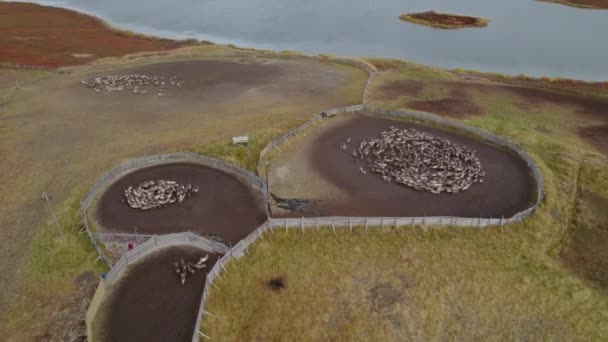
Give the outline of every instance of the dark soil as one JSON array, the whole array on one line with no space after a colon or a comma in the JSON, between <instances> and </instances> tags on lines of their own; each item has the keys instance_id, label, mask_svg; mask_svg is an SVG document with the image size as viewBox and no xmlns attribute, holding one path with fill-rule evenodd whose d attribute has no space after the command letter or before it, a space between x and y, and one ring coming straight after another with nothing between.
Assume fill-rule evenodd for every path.
<instances>
[{"instance_id":1,"label":"dark soil","mask_svg":"<svg viewBox=\"0 0 608 342\"><path fill-rule=\"evenodd\" d=\"M255 89L266 91L271 99L278 91L281 97L296 96L300 97L327 96L327 91L332 91L346 80L333 74L325 72L314 65L257 62L253 61L219 60L189 60L187 61L163 62L128 68L121 71L111 73L116 75L142 74L169 79L173 77L183 85L178 88L169 88L162 91L165 101L170 101L173 97L178 102L174 106L182 106L181 102L193 102L199 105L203 101L209 101L209 106L215 106L222 101L233 102L234 98L242 94ZM157 97L157 91L149 91L147 95L135 94L128 91L102 94L102 96L111 97L118 101L122 99L140 99L144 100ZM104 76L108 74L99 74L95 76Z\"/></svg>"},{"instance_id":2,"label":"dark soil","mask_svg":"<svg viewBox=\"0 0 608 342\"><path fill-rule=\"evenodd\" d=\"M266 281L266 286L273 290L278 292L286 287L286 283L285 279L281 277L277 277L272 279L267 282Z\"/></svg>"},{"instance_id":3,"label":"dark soil","mask_svg":"<svg viewBox=\"0 0 608 342\"><path fill-rule=\"evenodd\" d=\"M173 263L181 258L194 261L207 253L193 246L178 246L165 248L146 257L142 261L128 267L126 274L114 285L107 300L103 305L104 310L95 318L94 331L97 340L106 342L123 341L144 341L148 342L159 341L191 341L203 292L207 272L221 256L211 254L207 263L207 269L188 275L185 285L181 285L179 278L175 273Z\"/></svg>"},{"instance_id":4,"label":"dark soil","mask_svg":"<svg viewBox=\"0 0 608 342\"><path fill-rule=\"evenodd\" d=\"M450 93L450 97L440 100L418 101L408 102L407 107L417 110L438 114L442 116L460 118L469 115L479 115L483 114L483 110L477 105L473 101L470 96L465 90L457 89L453 89Z\"/></svg>"},{"instance_id":5,"label":"dark soil","mask_svg":"<svg viewBox=\"0 0 608 342\"><path fill-rule=\"evenodd\" d=\"M591 126L580 128L577 133L580 136L597 149L605 155L608 156L608 124L601 126Z\"/></svg>"},{"instance_id":6,"label":"dark soil","mask_svg":"<svg viewBox=\"0 0 608 342\"><path fill-rule=\"evenodd\" d=\"M318 207L324 215L349 216L438 216L487 217L497 218L510 216L529 207L535 197L535 186L533 178L525 162L509 151L464 135L414 123L363 115L358 115L343 125L324 132L312 145L311 162L320 175L348 194L348 200L339 203L335 200L323 199L325 204ZM439 136L472 149L480 160L487 173L482 183L474 184L469 190L453 194L435 194L415 190L408 187L383 181L381 177L370 172L365 175L359 171L362 162L352 157L350 150L364 139L375 135L391 126L406 128L413 128ZM347 151L341 151L339 147L350 136L352 140Z\"/></svg>"},{"instance_id":7,"label":"dark soil","mask_svg":"<svg viewBox=\"0 0 608 342\"><path fill-rule=\"evenodd\" d=\"M144 168L128 174L115 182L102 195L97 206L97 216L105 231L133 233L136 226L138 234L163 234L187 231L220 236L226 244L235 244L254 230L266 220L263 199L257 192L234 176L216 169L201 165L185 163L172 163ZM130 185L135 186L146 180L159 179L174 180L181 184L191 184L199 187L199 192L181 203L145 211L131 208L126 202L123 191Z\"/></svg>"},{"instance_id":8,"label":"dark soil","mask_svg":"<svg viewBox=\"0 0 608 342\"><path fill-rule=\"evenodd\" d=\"M418 96L424 88L426 84L422 81L416 80L398 80L384 84L376 91L378 98L383 99L396 99L402 96Z\"/></svg>"}]
</instances>

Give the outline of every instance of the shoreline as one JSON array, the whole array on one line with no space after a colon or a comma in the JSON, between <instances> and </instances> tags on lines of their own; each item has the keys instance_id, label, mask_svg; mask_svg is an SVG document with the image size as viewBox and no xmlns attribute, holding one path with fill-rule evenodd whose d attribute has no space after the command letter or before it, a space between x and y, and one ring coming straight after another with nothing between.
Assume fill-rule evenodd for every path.
<instances>
[{"instance_id":1,"label":"shoreline","mask_svg":"<svg viewBox=\"0 0 608 342\"><path fill-rule=\"evenodd\" d=\"M116 22L105 16L97 13L99 11L89 10L66 3L42 0L34 3L49 6L67 6L61 7L98 17L116 27L133 32L141 32L147 36L166 37L170 39L186 39L191 38L198 41L205 41L232 46L247 47L252 47L258 50L270 50L278 52L286 50L293 51L301 51L305 49L303 53L314 55L323 53L333 55L347 56L352 58L365 57L400 59L444 69L465 69L491 73L502 73L514 77L523 74L538 78L546 77L579 80L587 82L606 82L608 78L602 78L604 72L593 72L589 69L582 69L575 64L570 66L566 63L566 68L559 66L562 64L548 64L532 59L530 63L526 63L518 66L511 63L496 63L492 60L482 60L472 59L466 56L457 55L455 59L435 58L431 56L425 59L424 54L420 56L408 52L375 50L359 52L345 52L335 51L326 46L313 49L299 46L294 46L260 42L255 43L240 39L231 39L217 35L209 34L202 32L181 32L158 29L141 25ZM594 68L601 71L603 66L594 64Z\"/></svg>"},{"instance_id":2,"label":"shoreline","mask_svg":"<svg viewBox=\"0 0 608 342\"><path fill-rule=\"evenodd\" d=\"M603 10L607 10L608 8L608 4L604 5L606 6L591 5L580 3L578 3L566 0L537 0L537 1L562 5L575 8L584 9Z\"/></svg>"}]
</instances>

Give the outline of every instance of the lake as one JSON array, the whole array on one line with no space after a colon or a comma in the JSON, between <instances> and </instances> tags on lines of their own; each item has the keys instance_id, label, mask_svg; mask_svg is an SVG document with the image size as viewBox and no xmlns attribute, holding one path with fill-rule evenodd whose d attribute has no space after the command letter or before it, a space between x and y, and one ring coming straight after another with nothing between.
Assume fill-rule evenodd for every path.
<instances>
[{"instance_id":1,"label":"lake","mask_svg":"<svg viewBox=\"0 0 608 342\"><path fill-rule=\"evenodd\" d=\"M558 77L600 81L608 80L608 10L587 10L531 0L315 0L304 1L284 0L129 0L66 0L62 1L33 1L38 3L70 8L98 16L118 27L138 32L173 38L193 38L221 43L231 43L238 46L277 50L294 50L312 54L322 53L355 57L364 56L391 57L447 68L460 68L503 73ZM401 13L431 10L482 17L490 20L489 27L452 30L440 30L401 21L397 18Z\"/></svg>"}]
</instances>

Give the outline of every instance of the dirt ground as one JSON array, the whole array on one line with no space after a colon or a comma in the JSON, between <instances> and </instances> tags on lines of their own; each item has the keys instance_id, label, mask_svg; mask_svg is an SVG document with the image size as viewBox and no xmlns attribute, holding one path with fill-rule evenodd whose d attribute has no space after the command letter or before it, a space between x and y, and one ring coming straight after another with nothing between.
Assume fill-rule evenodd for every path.
<instances>
[{"instance_id":1,"label":"dirt ground","mask_svg":"<svg viewBox=\"0 0 608 342\"><path fill-rule=\"evenodd\" d=\"M216 169L196 164L180 163L172 163L144 168L128 174L115 182L104 192L97 204L96 213L101 227L104 231L132 233L137 226L137 233L148 234L163 234L190 231L221 237L226 244L235 244L254 230L266 220L265 205L262 196L251 187L234 176ZM125 201L124 190L129 186L136 186L144 181L156 179L174 180L183 185L190 184L199 188L199 192L183 202L145 211L131 208Z\"/></svg>"},{"instance_id":2,"label":"dirt ground","mask_svg":"<svg viewBox=\"0 0 608 342\"><path fill-rule=\"evenodd\" d=\"M156 51L174 49L189 43L162 39L151 38L140 35L135 35L114 29L99 19L70 10L28 3L8 2L0 2L0 45L2 49L0 56L0 63L5 63L51 67L82 64L103 57L125 55L131 53L145 51Z\"/></svg>"},{"instance_id":3,"label":"dirt ground","mask_svg":"<svg viewBox=\"0 0 608 342\"><path fill-rule=\"evenodd\" d=\"M508 217L528 207L535 196L534 182L525 163L517 156L507 151L468 137L436 128L364 114L358 114L346 119L336 118L336 123L329 122L316 134L294 143L286 153L295 153L284 162L280 156L272 164L270 191L282 197L291 198L313 198L324 202L314 208L323 216L450 216L473 217ZM384 182L380 177L372 173L362 174L358 168L363 165L338 147L351 136L351 146L357 146L363 139L374 136L390 126L405 128L414 128L440 136L467 147L475 151L486 171L485 182L474 184L469 190L455 194L435 194L419 191L397 184ZM290 171L305 167L312 175L303 180L299 178L299 173ZM297 187L288 184L303 182L310 192L302 194ZM310 148L298 152L296 146L310 145ZM302 213L282 213L289 216L298 216ZM328 193L341 194L338 196L328 197ZM321 183L314 183L317 178L323 179Z\"/></svg>"},{"instance_id":4,"label":"dirt ground","mask_svg":"<svg viewBox=\"0 0 608 342\"><path fill-rule=\"evenodd\" d=\"M40 196L44 190L52 197L51 203L59 218L70 210L65 204L67 199L82 198L95 181L115 165L131 158L165 152L185 150L192 147L228 141L232 137L271 128L280 131L294 127L316 113L329 108L360 103L367 76L363 70L341 64L258 58L251 62L217 56L230 52L230 48L204 46L188 49L179 56L155 56L133 60L113 60L101 65L74 68L69 75L56 75L37 82L30 82L19 89L8 104L0 108L0 151L2 158L0 165L0 270L0 290L0 311L5 311L8 300L16 297L20 277L15 274L22 272L31 241L50 217L46 205ZM143 69L147 72L178 74L185 79L183 88L171 89L165 95L120 93L98 94L79 83L97 74L131 73ZM177 62L176 58L194 60Z\"/></svg>"},{"instance_id":5,"label":"dirt ground","mask_svg":"<svg viewBox=\"0 0 608 342\"><path fill-rule=\"evenodd\" d=\"M96 341L147 341L191 341L205 282L207 271L201 271L187 277L185 285L181 285L179 279L174 270L173 263L182 259L195 261L207 253L193 246L175 246L161 249L129 267L126 272L110 290L93 321L93 332ZM207 265L207 269L211 268L220 257L211 253Z\"/></svg>"}]
</instances>

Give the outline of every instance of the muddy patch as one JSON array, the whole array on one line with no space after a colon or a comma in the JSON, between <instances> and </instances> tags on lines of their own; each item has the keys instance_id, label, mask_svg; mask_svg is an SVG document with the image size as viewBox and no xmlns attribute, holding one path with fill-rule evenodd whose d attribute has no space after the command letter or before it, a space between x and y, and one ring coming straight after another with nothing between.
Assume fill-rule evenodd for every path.
<instances>
[{"instance_id":1,"label":"muddy patch","mask_svg":"<svg viewBox=\"0 0 608 342\"><path fill-rule=\"evenodd\" d=\"M608 248L608 213L605 208L608 208L608 199L592 192L583 192L580 205L578 216L575 227L567 247L562 251L561 256L567 267L587 281L605 291L608 291Z\"/></svg>"},{"instance_id":2,"label":"muddy patch","mask_svg":"<svg viewBox=\"0 0 608 342\"><path fill-rule=\"evenodd\" d=\"M96 341L191 341L208 270L218 261L219 255L210 254L206 268L189 276L186 282L182 285L174 269L174 262L181 259L196 260L207 253L193 246L174 246L162 249L129 266L125 274L115 285L104 306L108 309L98 313L93 325Z\"/></svg>"},{"instance_id":3,"label":"muddy patch","mask_svg":"<svg viewBox=\"0 0 608 342\"><path fill-rule=\"evenodd\" d=\"M461 89L451 89L449 97L439 100L418 101L408 102L407 107L417 110L438 114L442 116L460 118L469 115L479 115L483 114L483 110L477 105L466 91Z\"/></svg>"},{"instance_id":4,"label":"muddy patch","mask_svg":"<svg viewBox=\"0 0 608 342\"><path fill-rule=\"evenodd\" d=\"M577 129L577 134L586 141L593 146L602 153L608 157L608 124L600 126L590 126Z\"/></svg>"},{"instance_id":5,"label":"muddy patch","mask_svg":"<svg viewBox=\"0 0 608 342\"><path fill-rule=\"evenodd\" d=\"M392 310L394 308L403 300L403 296L402 292L397 289L390 284L386 283L382 283L376 285L369 289L368 298L373 311L377 313L385 313Z\"/></svg>"},{"instance_id":6,"label":"muddy patch","mask_svg":"<svg viewBox=\"0 0 608 342\"><path fill-rule=\"evenodd\" d=\"M104 230L113 232L126 233L163 234L189 231L221 237L226 244L235 244L264 222L266 218L263 198L259 192L233 175L220 170L197 164L187 163L172 163L148 167L129 173L116 181L102 194L97 205L97 217ZM131 208L125 199L125 189L143 182L158 179L163 179L175 181L180 184L191 184L199 189L198 193L182 202L145 211Z\"/></svg>"},{"instance_id":7,"label":"muddy patch","mask_svg":"<svg viewBox=\"0 0 608 342\"><path fill-rule=\"evenodd\" d=\"M383 85L376 91L377 97L383 100L387 100L396 99L402 96L412 96L412 97L420 95L426 84L422 81L416 80L397 80Z\"/></svg>"},{"instance_id":8,"label":"muddy patch","mask_svg":"<svg viewBox=\"0 0 608 342\"><path fill-rule=\"evenodd\" d=\"M535 193L534 180L526 163L512 152L464 135L434 127L362 113L353 117L345 123L322 132L317 139L313 141L308 156L310 164L321 177L348 196L341 198L316 198L324 203L318 207L322 216L399 216L404 217L439 216L482 217L508 217L527 208L534 201ZM392 126L399 128L411 128L444 138L473 150L486 171L483 183L477 183L469 189L455 194L434 194L386 181L374 174L361 172L361 166L350 150L341 150L341 145L350 138L350 146L359 146L364 139L375 136Z\"/></svg>"}]
</instances>

